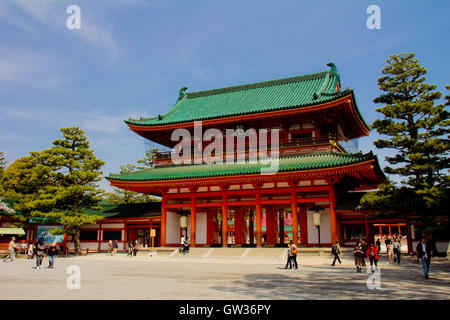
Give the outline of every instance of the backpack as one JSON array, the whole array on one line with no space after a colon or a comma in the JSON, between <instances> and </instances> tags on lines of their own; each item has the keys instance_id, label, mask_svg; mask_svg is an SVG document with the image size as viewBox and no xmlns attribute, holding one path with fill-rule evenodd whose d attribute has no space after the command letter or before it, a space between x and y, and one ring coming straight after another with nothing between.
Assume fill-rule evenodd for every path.
<instances>
[{"instance_id":1,"label":"backpack","mask_svg":"<svg viewBox=\"0 0 450 320\"><path fill-rule=\"evenodd\" d=\"M298 250L299 249L295 246L292 246L291 249L291 253L292 255L297 254Z\"/></svg>"}]
</instances>

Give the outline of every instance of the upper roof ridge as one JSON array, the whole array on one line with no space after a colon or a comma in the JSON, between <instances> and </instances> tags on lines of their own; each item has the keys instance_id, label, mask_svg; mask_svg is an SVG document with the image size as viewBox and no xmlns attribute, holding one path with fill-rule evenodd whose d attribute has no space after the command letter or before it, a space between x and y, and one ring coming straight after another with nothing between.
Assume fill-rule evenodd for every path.
<instances>
[{"instance_id":1,"label":"upper roof ridge","mask_svg":"<svg viewBox=\"0 0 450 320\"><path fill-rule=\"evenodd\" d=\"M314 79L323 78L330 74L330 71L324 71L322 72L309 74L291 77L265 81L245 84L213 89L204 90L200 91L192 92L187 92L186 95L187 98L192 98L217 94L236 91L263 87L267 86L271 86L301 81ZM335 76L338 74L331 74Z\"/></svg>"}]
</instances>

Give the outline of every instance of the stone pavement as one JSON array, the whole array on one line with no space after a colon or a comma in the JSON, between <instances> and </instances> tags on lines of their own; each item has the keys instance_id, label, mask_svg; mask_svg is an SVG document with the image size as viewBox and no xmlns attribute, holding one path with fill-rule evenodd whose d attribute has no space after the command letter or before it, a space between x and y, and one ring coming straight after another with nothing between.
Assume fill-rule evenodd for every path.
<instances>
[{"instance_id":1,"label":"stone pavement","mask_svg":"<svg viewBox=\"0 0 450 320\"><path fill-rule=\"evenodd\" d=\"M284 270L285 257L271 258L230 258L191 256L176 256L160 255L151 258L145 255L130 258L123 254L108 256L104 254L91 254L87 256L62 258L57 258L54 269L43 268L38 270L34 268L35 260L19 259L12 263L0 263L0 299L167 299L172 300L185 299L194 300L213 299L217 300L234 299L266 299L271 300L294 299L444 299L450 299L450 266L446 258L435 258L432 262L429 280L423 279L422 267L414 257L404 256L401 266L389 265L384 255L380 261L380 289L368 290L367 281L370 274L355 272L353 258L344 258L342 265L330 266L331 256L299 257L299 270ZM81 288L70 290L65 286L69 275L66 268L71 265L79 266L81 273ZM47 266L47 257L42 265Z\"/></svg>"}]
</instances>

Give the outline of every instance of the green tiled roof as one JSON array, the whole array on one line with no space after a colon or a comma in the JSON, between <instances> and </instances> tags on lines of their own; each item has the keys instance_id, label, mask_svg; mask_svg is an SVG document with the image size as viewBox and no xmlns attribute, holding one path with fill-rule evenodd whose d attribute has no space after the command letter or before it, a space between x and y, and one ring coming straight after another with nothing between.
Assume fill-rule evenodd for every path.
<instances>
[{"instance_id":1,"label":"green tiled roof","mask_svg":"<svg viewBox=\"0 0 450 320\"><path fill-rule=\"evenodd\" d=\"M245 175L256 174L261 173L261 168L269 166L258 161L254 163L242 162L215 164L181 165L164 166L154 167L149 169L122 174L112 174L106 179L118 181L148 181L167 180L197 178L220 176ZM363 162L375 158L371 152L367 154L356 153L356 154L329 152L324 153L313 153L297 155L285 156L279 158L279 172L284 172L306 170L336 167Z\"/></svg>"},{"instance_id":2,"label":"green tiled roof","mask_svg":"<svg viewBox=\"0 0 450 320\"><path fill-rule=\"evenodd\" d=\"M331 70L324 72L282 79L223 88L189 93L184 92L186 88L182 88L178 101L168 113L151 118L131 119L125 122L132 125L154 126L193 121L264 112L306 106L314 105L333 100L352 92L348 90L340 91L336 90L339 80L339 75L334 64L329 63Z\"/></svg>"}]
</instances>

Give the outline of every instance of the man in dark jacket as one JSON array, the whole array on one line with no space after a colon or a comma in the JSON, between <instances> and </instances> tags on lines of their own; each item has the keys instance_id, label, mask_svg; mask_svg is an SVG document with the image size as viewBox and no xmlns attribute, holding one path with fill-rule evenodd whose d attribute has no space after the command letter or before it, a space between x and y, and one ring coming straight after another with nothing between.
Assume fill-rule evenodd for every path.
<instances>
[{"instance_id":1,"label":"man in dark jacket","mask_svg":"<svg viewBox=\"0 0 450 320\"><path fill-rule=\"evenodd\" d=\"M428 276L431 259L432 253L432 248L429 244L426 238L423 238L421 243L418 243L417 248L416 246L417 258L418 263L419 261L419 257L422 261L422 263L424 274L425 279L429 279L429 274Z\"/></svg>"}]
</instances>

